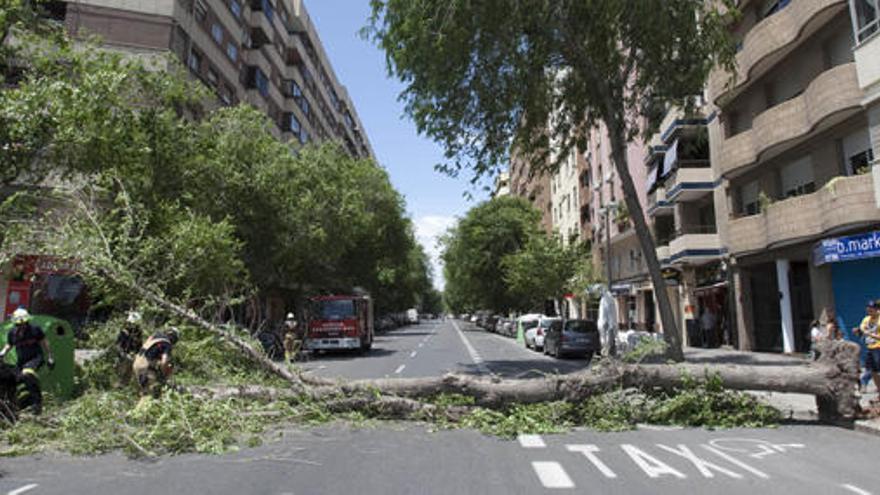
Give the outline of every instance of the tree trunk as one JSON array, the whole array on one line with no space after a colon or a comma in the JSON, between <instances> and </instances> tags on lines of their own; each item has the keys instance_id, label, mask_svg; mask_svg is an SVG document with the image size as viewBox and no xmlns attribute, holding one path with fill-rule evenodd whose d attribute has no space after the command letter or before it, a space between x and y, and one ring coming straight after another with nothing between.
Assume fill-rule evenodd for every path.
<instances>
[{"instance_id":1,"label":"tree trunk","mask_svg":"<svg viewBox=\"0 0 880 495\"><path fill-rule=\"evenodd\" d=\"M628 160L626 154L626 147L625 130L622 122L606 118L607 125L612 149L612 157L621 182L624 197L648 270L654 290L663 330L664 339L668 346L668 357L676 361L683 361L682 341L668 294L666 290L666 283L662 276L660 264L656 252L656 247L647 224L642 207L639 201L637 192L628 168Z\"/></svg>"},{"instance_id":2,"label":"tree trunk","mask_svg":"<svg viewBox=\"0 0 880 495\"><path fill-rule=\"evenodd\" d=\"M576 374L523 380L507 379L501 380L462 375L423 378L362 380L326 385L329 381L320 380L321 385L309 389L305 393L261 387L192 387L187 390L198 396L220 398L240 397L267 400L293 399L305 396L315 400L324 400L339 410L368 410L392 416L407 417L419 414L435 414L439 412L433 405L420 403L416 399L429 399L441 394L459 394L473 398L475 405L491 408L498 408L513 404L565 401L579 403L594 395L619 388L660 389L671 390L683 387L691 380L717 376L726 389L808 394L816 397L820 420L832 422L853 419L858 409L855 387L859 373L859 346L848 342L827 342L821 346L822 358L816 362L801 366L762 366L682 364L670 365L611 365L598 373L587 371ZM464 415L469 408L455 409L453 414Z\"/></svg>"}]
</instances>

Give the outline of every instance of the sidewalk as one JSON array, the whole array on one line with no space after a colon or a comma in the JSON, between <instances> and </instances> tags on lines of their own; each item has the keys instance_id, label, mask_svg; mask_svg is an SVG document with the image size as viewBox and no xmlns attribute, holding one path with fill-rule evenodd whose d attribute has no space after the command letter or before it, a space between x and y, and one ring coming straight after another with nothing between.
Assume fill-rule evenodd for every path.
<instances>
[{"instance_id":1,"label":"sidewalk","mask_svg":"<svg viewBox=\"0 0 880 495\"><path fill-rule=\"evenodd\" d=\"M729 364L759 366L803 366L811 362L806 356L740 351L727 348L714 349L686 348L685 353L686 362L696 364ZM782 412L784 417L795 420L804 421L818 421L818 414L814 396L810 395L757 391L749 392ZM876 434L880 434L880 417L868 420L859 420L854 423L857 430ZM867 410L870 400L878 397L878 392L872 381L865 392L861 397L861 407Z\"/></svg>"}]
</instances>

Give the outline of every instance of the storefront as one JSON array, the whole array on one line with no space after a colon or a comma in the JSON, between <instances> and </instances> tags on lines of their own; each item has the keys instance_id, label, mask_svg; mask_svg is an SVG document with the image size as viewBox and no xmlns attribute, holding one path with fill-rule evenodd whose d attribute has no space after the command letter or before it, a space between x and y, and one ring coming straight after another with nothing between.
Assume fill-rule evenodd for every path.
<instances>
[{"instance_id":1,"label":"storefront","mask_svg":"<svg viewBox=\"0 0 880 495\"><path fill-rule=\"evenodd\" d=\"M842 327L843 334L851 337L851 329L858 326L865 313L866 302L880 299L880 230L849 236L822 240L814 247L813 262L816 267L830 266L836 319Z\"/></svg>"}]
</instances>

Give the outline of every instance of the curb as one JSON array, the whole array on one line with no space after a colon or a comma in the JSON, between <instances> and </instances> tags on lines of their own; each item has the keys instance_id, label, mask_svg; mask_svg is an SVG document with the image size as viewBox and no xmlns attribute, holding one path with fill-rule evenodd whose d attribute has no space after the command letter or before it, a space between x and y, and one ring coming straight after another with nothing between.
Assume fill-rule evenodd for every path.
<instances>
[{"instance_id":1,"label":"curb","mask_svg":"<svg viewBox=\"0 0 880 495\"><path fill-rule=\"evenodd\" d=\"M880 419L875 419L873 420L858 420L854 422L853 426L853 430L868 434L880 436Z\"/></svg>"}]
</instances>

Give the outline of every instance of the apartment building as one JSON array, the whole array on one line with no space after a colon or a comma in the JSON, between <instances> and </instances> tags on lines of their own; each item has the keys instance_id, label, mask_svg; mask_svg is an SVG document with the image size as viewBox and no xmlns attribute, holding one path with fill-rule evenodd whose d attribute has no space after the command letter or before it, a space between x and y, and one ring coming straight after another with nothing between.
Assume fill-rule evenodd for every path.
<instances>
[{"instance_id":1,"label":"apartment building","mask_svg":"<svg viewBox=\"0 0 880 495\"><path fill-rule=\"evenodd\" d=\"M493 198L507 196L511 194L510 183L510 173L506 171L499 173L495 180L494 187L491 195Z\"/></svg>"},{"instance_id":2,"label":"apartment building","mask_svg":"<svg viewBox=\"0 0 880 495\"><path fill-rule=\"evenodd\" d=\"M736 75L716 69L708 81L708 94L718 117L708 123L718 234L727 251L727 262L734 293L738 347L760 351L803 352L809 348L809 324L814 318L838 316L846 332L859 321L866 300L879 298L880 260L871 240L880 240L880 213L871 174L878 142L876 96L880 59L877 37L877 0L743 0L738 3L743 15L730 28L738 43Z\"/></svg>"},{"instance_id":3,"label":"apartment building","mask_svg":"<svg viewBox=\"0 0 880 495\"><path fill-rule=\"evenodd\" d=\"M695 98L695 108L687 113L678 107L669 109L657 132L650 140L645 162L647 169L647 213L652 226L657 249L657 255L668 283L667 289L679 329L683 329L684 343L690 345L702 345L700 318L704 312L710 312L716 327L712 333L712 344L716 345L733 340L730 323L730 307L726 263L722 258L725 252L719 237L714 202L715 182L710 164L708 123L715 119L715 114L708 114L701 98Z\"/></svg>"},{"instance_id":4,"label":"apartment building","mask_svg":"<svg viewBox=\"0 0 880 495\"><path fill-rule=\"evenodd\" d=\"M551 188L552 218L553 231L557 234L564 246L584 239L581 229L580 207L579 167L578 152L572 148L566 155L562 161L557 172L552 175L550 183ZM580 163L584 163L581 158Z\"/></svg>"},{"instance_id":5,"label":"apartment building","mask_svg":"<svg viewBox=\"0 0 880 495\"><path fill-rule=\"evenodd\" d=\"M509 168L510 194L528 199L542 214L541 223L544 230L551 235L553 231L551 191L551 176L547 173L533 169L526 157L514 152L511 156L511 160Z\"/></svg>"},{"instance_id":6,"label":"apartment building","mask_svg":"<svg viewBox=\"0 0 880 495\"><path fill-rule=\"evenodd\" d=\"M54 3L53 13L64 21L70 32L75 36L99 35L107 47L140 54L172 52L182 61L192 74L214 90L222 103L230 105L245 101L264 111L276 125L274 132L279 138L297 145L312 142L336 141L354 157L373 157L373 150L347 90L338 79L302 0L78 0Z\"/></svg>"}]
</instances>

